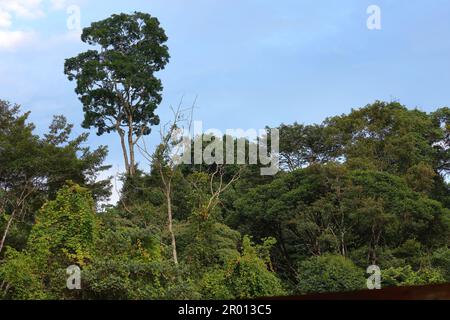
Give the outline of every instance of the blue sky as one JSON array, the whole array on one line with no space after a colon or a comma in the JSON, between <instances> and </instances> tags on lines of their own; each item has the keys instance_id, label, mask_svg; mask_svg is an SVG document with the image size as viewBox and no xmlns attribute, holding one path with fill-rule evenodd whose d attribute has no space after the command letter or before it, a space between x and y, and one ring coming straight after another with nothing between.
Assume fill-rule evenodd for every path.
<instances>
[{"instance_id":1,"label":"blue sky","mask_svg":"<svg viewBox=\"0 0 450 320\"><path fill-rule=\"evenodd\" d=\"M127 0L0 0L0 98L21 104L25 110L32 110L31 120L36 123L39 132L44 132L54 114L65 114L75 125L77 134L83 131L79 125L82 119L81 105L73 91L74 85L67 80L63 73L64 59L75 55L87 48L78 38L76 33L67 29L67 7L74 4L80 6L82 27L115 13L139 11L147 12L158 17L169 38L171 62L160 75L164 85L164 99L158 111L163 121L169 119L168 106L177 104L183 95L187 104L199 95L194 119L204 121L204 128L252 128L256 129L295 121L304 123L321 122L325 117L348 112L352 108L360 107L376 100L398 100L411 108L416 107L428 111L450 104L450 2L446 0L417 1L411 0L350 0L344 1L322 0L282 0L278 1L254 0ZM120 170L122 163L118 141L114 134L98 137L93 133L90 140L91 145L107 144L111 147L108 162ZM381 8L381 30L367 30L367 7L373 4Z\"/></svg>"}]
</instances>

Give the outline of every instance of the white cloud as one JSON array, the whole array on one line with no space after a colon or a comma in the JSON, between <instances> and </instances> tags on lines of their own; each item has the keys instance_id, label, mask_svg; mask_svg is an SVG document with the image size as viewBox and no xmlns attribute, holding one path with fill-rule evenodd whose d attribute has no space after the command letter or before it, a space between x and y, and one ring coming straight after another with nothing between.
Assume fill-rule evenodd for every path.
<instances>
[{"instance_id":1,"label":"white cloud","mask_svg":"<svg viewBox=\"0 0 450 320\"><path fill-rule=\"evenodd\" d=\"M11 51L19 47L28 43L34 39L35 33L31 31L27 32L25 31L1 31L0 29L0 51L4 50L9 51Z\"/></svg>"},{"instance_id":2,"label":"white cloud","mask_svg":"<svg viewBox=\"0 0 450 320\"><path fill-rule=\"evenodd\" d=\"M36 31L24 31L15 29L13 21L15 19L33 19L45 17L45 10L63 10L67 5L66 0L0 0L0 51L6 50L10 51L30 42L36 35Z\"/></svg>"},{"instance_id":3,"label":"white cloud","mask_svg":"<svg viewBox=\"0 0 450 320\"><path fill-rule=\"evenodd\" d=\"M45 7L49 8L52 10L63 10L67 5L67 0L0 0L0 28L9 27L11 23L11 16L13 15L17 17L30 19L45 17Z\"/></svg>"},{"instance_id":4,"label":"white cloud","mask_svg":"<svg viewBox=\"0 0 450 320\"><path fill-rule=\"evenodd\" d=\"M5 11L0 8L0 28L8 28L10 27L12 23L11 19L12 19L11 15L9 12Z\"/></svg>"},{"instance_id":5,"label":"white cloud","mask_svg":"<svg viewBox=\"0 0 450 320\"><path fill-rule=\"evenodd\" d=\"M22 18L37 18L41 17L45 15L42 6L42 0L0 0L0 10L10 13Z\"/></svg>"}]
</instances>

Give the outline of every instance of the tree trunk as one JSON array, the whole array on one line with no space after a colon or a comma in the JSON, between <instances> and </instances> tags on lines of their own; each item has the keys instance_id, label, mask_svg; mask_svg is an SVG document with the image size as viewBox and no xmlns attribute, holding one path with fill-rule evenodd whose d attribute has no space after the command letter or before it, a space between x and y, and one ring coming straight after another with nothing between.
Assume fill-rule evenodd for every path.
<instances>
[{"instance_id":1,"label":"tree trunk","mask_svg":"<svg viewBox=\"0 0 450 320\"><path fill-rule=\"evenodd\" d=\"M7 235L14 219L15 215L15 210L11 215L11 216L8 222L4 231L3 236L0 243L0 253L2 252L5 242Z\"/></svg>"},{"instance_id":2,"label":"tree trunk","mask_svg":"<svg viewBox=\"0 0 450 320\"><path fill-rule=\"evenodd\" d=\"M128 136L128 142L130 158L129 167L129 172L130 176L133 176L135 173L136 166L135 165L135 158L134 149L133 134L131 126L129 129Z\"/></svg>"},{"instance_id":3,"label":"tree trunk","mask_svg":"<svg viewBox=\"0 0 450 320\"><path fill-rule=\"evenodd\" d=\"M125 167L125 171L126 169L127 174L130 174L130 166L128 158L128 154L127 150L124 136L123 132L119 131L118 132L120 137L122 150L124 159Z\"/></svg>"},{"instance_id":4,"label":"tree trunk","mask_svg":"<svg viewBox=\"0 0 450 320\"><path fill-rule=\"evenodd\" d=\"M345 232L341 231L341 248L342 256L346 257L346 253L345 236Z\"/></svg>"},{"instance_id":5,"label":"tree trunk","mask_svg":"<svg viewBox=\"0 0 450 320\"><path fill-rule=\"evenodd\" d=\"M171 201L171 195L170 191L167 191L166 194L167 200L168 220L168 226L170 234L171 234L172 250L174 262L177 266L178 262L175 236L173 230L172 208Z\"/></svg>"}]
</instances>

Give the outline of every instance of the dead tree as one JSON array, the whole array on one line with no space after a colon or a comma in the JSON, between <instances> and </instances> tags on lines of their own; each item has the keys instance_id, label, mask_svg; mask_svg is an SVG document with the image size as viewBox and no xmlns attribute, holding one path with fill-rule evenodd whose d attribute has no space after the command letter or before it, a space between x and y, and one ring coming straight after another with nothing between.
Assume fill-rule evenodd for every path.
<instances>
[{"instance_id":1,"label":"dead tree","mask_svg":"<svg viewBox=\"0 0 450 320\"><path fill-rule=\"evenodd\" d=\"M220 198L223 193L234 183L239 179L242 171L242 167L233 175L229 181L225 182L224 179L224 171L223 165L219 165L217 164L214 172L210 175L209 182L209 189L210 193L205 203L201 208L200 213L203 219L207 220L212 211L215 209L220 202ZM191 186L200 192L202 192L195 182L191 182Z\"/></svg>"},{"instance_id":2,"label":"dead tree","mask_svg":"<svg viewBox=\"0 0 450 320\"><path fill-rule=\"evenodd\" d=\"M152 164L156 171L160 175L163 193L166 201L168 224L168 229L171 239L172 254L175 265L178 265L178 259L175 233L173 229L173 201L172 197L173 187L173 179L177 172L179 162L178 158L183 150L178 135L184 128L190 132L192 121L192 115L196 100L194 102L191 108L186 109L182 109L182 100L176 109L170 107L173 114L173 120L160 127L161 142L156 148L155 152L151 153L147 147L144 139L141 144L137 144L138 148L147 161Z\"/></svg>"}]
</instances>

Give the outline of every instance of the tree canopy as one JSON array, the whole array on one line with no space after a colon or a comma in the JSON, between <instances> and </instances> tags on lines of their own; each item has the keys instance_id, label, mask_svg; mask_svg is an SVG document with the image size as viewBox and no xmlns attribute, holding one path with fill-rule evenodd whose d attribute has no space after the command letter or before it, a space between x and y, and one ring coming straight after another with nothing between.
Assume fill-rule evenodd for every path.
<instances>
[{"instance_id":1,"label":"tree canopy","mask_svg":"<svg viewBox=\"0 0 450 320\"><path fill-rule=\"evenodd\" d=\"M159 125L159 117L155 114L155 110L161 101L162 82L154 74L163 69L169 60L168 47L164 44L168 39L157 18L145 13L137 12L133 14L124 14L114 15L104 20L92 23L90 27L84 28L80 40L96 48L82 53L75 57L66 60L64 69L68 79L77 81L75 91L83 105L84 119L82 126L86 128L95 127L98 135L113 132L118 132L120 138L126 170L128 174L133 175L136 169L136 163L134 151L135 146L141 137L150 134L152 125Z\"/></svg>"}]
</instances>

